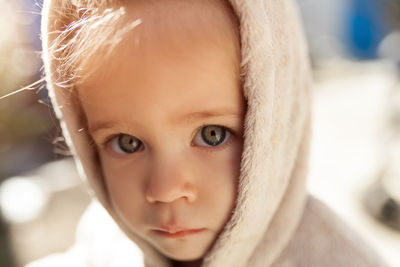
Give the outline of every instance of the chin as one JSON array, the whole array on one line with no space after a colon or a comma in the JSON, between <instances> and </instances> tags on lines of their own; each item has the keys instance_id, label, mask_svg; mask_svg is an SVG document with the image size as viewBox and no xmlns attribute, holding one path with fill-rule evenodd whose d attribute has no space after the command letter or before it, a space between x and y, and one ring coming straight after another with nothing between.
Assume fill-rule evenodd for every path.
<instances>
[{"instance_id":1,"label":"chin","mask_svg":"<svg viewBox=\"0 0 400 267\"><path fill-rule=\"evenodd\" d=\"M192 249L194 250L186 249L184 251L180 250L160 250L160 252L170 259L177 261L195 261L200 259L205 255L205 251L198 249Z\"/></svg>"}]
</instances>

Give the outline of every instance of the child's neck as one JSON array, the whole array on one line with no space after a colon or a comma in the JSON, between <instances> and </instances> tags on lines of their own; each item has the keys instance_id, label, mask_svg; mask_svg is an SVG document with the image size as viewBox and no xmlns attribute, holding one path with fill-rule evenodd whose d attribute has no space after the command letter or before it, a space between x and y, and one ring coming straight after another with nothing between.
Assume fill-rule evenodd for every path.
<instances>
[{"instance_id":1,"label":"child's neck","mask_svg":"<svg viewBox=\"0 0 400 267\"><path fill-rule=\"evenodd\" d=\"M200 267L202 263L202 259L194 261L178 261L172 260L172 266L175 267Z\"/></svg>"}]
</instances>

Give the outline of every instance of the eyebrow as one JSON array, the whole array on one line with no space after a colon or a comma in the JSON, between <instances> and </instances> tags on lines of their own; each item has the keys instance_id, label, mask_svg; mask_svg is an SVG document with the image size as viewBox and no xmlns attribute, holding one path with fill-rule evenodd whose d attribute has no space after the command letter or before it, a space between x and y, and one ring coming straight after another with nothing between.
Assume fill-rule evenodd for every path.
<instances>
[{"instance_id":1,"label":"eyebrow","mask_svg":"<svg viewBox=\"0 0 400 267\"><path fill-rule=\"evenodd\" d=\"M228 117L241 118L241 115L234 111L230 109L215 109L217 110L203 111L198 111L187 113L171 119L170 122L174 124L178 124L191 123L191 122L214 117ZM104 130L116 128L124 128L126 129L131 127L126 127L127 123L105 122L94 123L93 127L90 127L89 130L91 134L95 134L97 132ZM133 124L133 122L129 122L128 124Z\"/></svg>"},{"instance_id":2,"label":"eyebrow","mask_svg":"<svg viewBox=\"0 0 400 267\"><path fill-rule=\"evenodd\" d=\"M173 119L172 118L172 123L174 123L178 124L182 122L190 122L202 119L214 117L223 117L227 116L232 117L240 117L240 114L231 109L225 108L223 109L219 109L207 111L197 111L189 113L184 114Z\"/></svg>"},{"instance_id":3,"label":"eyebrow","mask_svg":"<svg viewBox=\"0 0 400 267\"><path fill-rule=\"evenodd\" d=\"M122 124L113 122L98 122L100 123L96 123L91 127L89 127L89 130L90 134L95 135L96 135L97 132L102 132L100 131L108 130L121 127L122 126L123 126ZM122 127L125 128L127 127Z\"/></svg>"}]
</instances>

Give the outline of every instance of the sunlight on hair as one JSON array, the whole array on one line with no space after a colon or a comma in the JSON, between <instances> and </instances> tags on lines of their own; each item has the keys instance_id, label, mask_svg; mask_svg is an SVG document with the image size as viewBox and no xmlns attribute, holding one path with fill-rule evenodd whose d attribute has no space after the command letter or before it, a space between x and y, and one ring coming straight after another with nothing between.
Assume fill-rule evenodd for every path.
<instances>
[{"instance_id":1,"label":"sunlight on hair","mask_svg":"<svg viewBox=\"0 0 400 267\"><path fill-rule=\"evenodd\" d=\"M41 84L41 83L45 81L45 78L43 78L25 87L19 89L7 94L2 96L0 94L0 100L1 100L14 95L20 93L24 91L31 90L35 90L39 88Z\"/></svg>"},{"instance_id":2,"label":"sunlight on hair","mask_svg":"<svg viewBox=\"0 0 400 267\"><path fill-rule=\"evenodd\" d=\"M142 23L142 19L137 19L130 23L124 24L122 17L126 15L126 11L124 7L114 8L92 8L93 1L74 1L75 4L79 3L75 8L71 7L67 10L65 6L61 5L60 12L65 14L73 12L74 14L72 21L67 21L66 24L50 32L48 37L50 40L49 49L49 53L52 58L57 61L57 71L58 77L55 77L57 86L64 88L70 88L80 79L90 76L91 71L85 70L85 77L82 77L82 70L91 59L92 61L92 56L102 48L105 52L104 57L108 57L113 50L121 41L125 34ZM103 7L110 1L101 1Z\"/></svg>"}]
</instances>

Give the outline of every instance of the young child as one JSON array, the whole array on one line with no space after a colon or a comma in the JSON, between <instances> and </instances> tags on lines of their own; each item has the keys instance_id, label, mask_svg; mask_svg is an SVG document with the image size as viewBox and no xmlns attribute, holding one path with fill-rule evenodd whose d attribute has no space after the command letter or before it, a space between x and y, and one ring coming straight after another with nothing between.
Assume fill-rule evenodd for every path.
<instances>
[{"instance_id":1,"label":"young child","mask_svg":"<svg viewBox=\"0 0 400 267\"><path fill-rule=\"evenodd\" d=\"M323 205L305 193L310 132L310 70L297 12L292 1L253 0L82 0L45 0L43 12L43 56L48 87L65 136L83 177L87 179L96 197L124 233L139 248L144 255L128 266L205 266L209 267L280 266L384 266L381 261ZM32 266L123 266L121 259L135 253L118 247L117 239L105 239L106 228L92 234L97 244L101 243L110 253L89 253L83 242L68 253L30 265Z\"/></svg>"}]
</instances>

